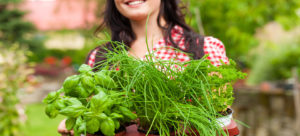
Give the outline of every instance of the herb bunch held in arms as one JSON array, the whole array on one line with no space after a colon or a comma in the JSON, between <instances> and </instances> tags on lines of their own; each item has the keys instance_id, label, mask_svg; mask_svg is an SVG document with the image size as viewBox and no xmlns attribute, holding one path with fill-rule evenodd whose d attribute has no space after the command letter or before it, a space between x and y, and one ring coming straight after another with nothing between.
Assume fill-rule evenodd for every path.
<instances>
[{"instance_id":1,"label":"herb bunch held in arms","mask_svg":"<svg viewBox=\"0 0 300 136\"><path fill-rule=\"evenodd\" d=\"M128 98L124 97L128 94L123 91L113 79L110 75L116 71L104 69L98 72L93 72L90 66L83 64L79 69L79 75L74 75L69 77L65 80L61 89L56 92L52 92L42 101L47 104L45 112L51 118L55 118L59 114L66 116L67 118L65 125L68 130L74 130L74 135L78 136L82 134L93 134L100 131L103 135L110 136L115 135L115 131L119 129L126 123L137 118L136 114L132 113L129 106L130 102Z\"/></svg>"},{"instance_id":2,"label":"herb bunch held in arms","mask_svg":"<svg viewBox=\"0 0 300 136\"><path fill-rule=\"evenodd\" d=\"M120 69L119 73L124 73L117 78L121 86L126 93L135 90L135 92L128 95L131 99L139 119L139 128L145 130L148 134L152 131L156 131L161 135L170 135L171 132L175 132L178 135L187 135L186 132L192 133L196 134L196 130L201 136L214 136L222 134L226 135L215 118L222 116L220 113L225 111L227 107L231 105L233 100L232 94L233 94L232 84L236 79L244 78L244 74L235 69L235 64L232 60L230 64L219 67L213 66L205 57L198 60L194 60L184 63L175 62L171 60L167 61L159 60L155 60L151 58L151 54L144 60L139 60L128 55L127 51L121 47L125 47L122 43L112 42L113 47L117 47L113 51L107 50L106 56L107 60L98 65L105 68L108 64L112 64L112 69L118 68ZM210 74L215 72L224 77L223 78Z\"/></svg>"}]
</instances>

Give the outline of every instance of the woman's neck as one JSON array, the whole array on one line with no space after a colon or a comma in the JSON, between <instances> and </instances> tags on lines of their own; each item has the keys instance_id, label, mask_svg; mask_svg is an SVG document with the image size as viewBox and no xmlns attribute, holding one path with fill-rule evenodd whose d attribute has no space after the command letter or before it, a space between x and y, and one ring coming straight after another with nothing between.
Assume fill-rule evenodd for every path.
<instances>
[{"instance_id":1,"label":"woman's neck","mask_svg":"<svg viewBox=\"0 0 300 136\"><path fill-rule=\"evenodd\" d=\"M129 51L130 54L138 58L143 58L147 52L153 48L153 44L154 44L163 37L163 31L159 26L157 22L157 19L158 13L152 15L148 17L150 18L149 19L147 23L147 19L144 19L139 21L135 21L131 20L131 25L132 29L136 36L136 39L131 43ZM161 25L163 26L166 24L164 19L162 17L161 20ZM146 43L146 36L148 40L148 43ZM146 34L146 30L147 28L147 32Z\"/></svg>"},{"instance_id":2,"label":"woman's neck","mask_svg":"<svg viewBox=\"0 0 300 136\"><path fill-rule=\"evenodd\" d=\"M149 19L147 23L147 19L142 20L138 21L131 21L131 25L132 29L136 36L136 40L145 40L147 36L148 40L154 40L158 38L160 38L159 39L163 37L163 32L161 28L159 26L157 22L157 16L153 15L152 15L148 17L150 18ZM165 22L163 18L161 18L161 23L164 27ZM147 34L146 33L146 28L147 30Z\"/></svg>"}]
</instances>

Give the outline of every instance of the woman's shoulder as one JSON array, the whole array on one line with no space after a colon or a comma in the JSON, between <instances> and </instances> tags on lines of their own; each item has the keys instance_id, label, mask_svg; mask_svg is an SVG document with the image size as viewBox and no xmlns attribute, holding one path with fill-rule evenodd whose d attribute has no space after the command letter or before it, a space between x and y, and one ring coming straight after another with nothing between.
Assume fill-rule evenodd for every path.
<instances>
[{"instance_id":1,"label":"woman's shoulder","mask_svg":"<svg viewBox=\"0 0 300 136\"><path fill-rule=\"evenodd\" d=\"M106 59L104 54L105 54L108 44L102 44L104 45L100 45L91 50L88 54L85 61L85 64L87 64L92 67L96 67L95 66L96 63Z\"/></svg>"},{"instance_id":2,"label":"woman's shoulder","mask_svg":"<svg viewBox=\"0 0 300 136\"><path fill-rule=\"evenodd\" d=\"M85 64L87 64L92 67L94 66L95 61L97 54L98 49L99 51L99 46L91 50L88 54L86 58Z\"/></svg>"},{"instance_id":3,"label":"woman's shoulder","mask_svg":"<svg viewBox=\"0 0 300 136\"><path fill-rule=\"evenodd\" d=\"M223 62L226 64L230 63L229 62L228 58L226 54L225 46L222 41L217 38L210 36L205 36L204 39L204 46L203 44L204 52L207 56L208 55L207 59L209 59L213 65L218 66L222 65L222 61Z\"/></svg>"},{"instance_id":4,"label":"woman's shoulder","mask_svg":"<svg viewBox=\"0 0 300 136\"><path fill-rule=\"evenodd\" d=\"M216 38L212 36L205 36L204 39L204 48L210 49L208 48L216 49L224 52L221 53L225 53L225 46L222 41L217 38Z\"/></svg>"}]
</instances>

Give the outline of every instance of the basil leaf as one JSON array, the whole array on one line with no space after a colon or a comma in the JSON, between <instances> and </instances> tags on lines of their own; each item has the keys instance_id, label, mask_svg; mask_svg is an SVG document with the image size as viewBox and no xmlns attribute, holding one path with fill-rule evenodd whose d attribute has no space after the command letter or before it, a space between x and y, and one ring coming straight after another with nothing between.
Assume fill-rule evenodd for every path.
<instances>
[{"instance_id":1,"label":"basil leaf","mask_svg":"<svg viewBox=\"0 0 300 136\"><path fill-rule=\"evenodd\" d=\"M69 106L59 111L60 114L70 117L74 117L74 118L79 116L83 114L84 111L85 113L86 108L84 106L80 105L73 105Z\"/></svg>"},{"instance_id":2,"label":"basil leaf","mask_svg":"<svg viewBox=\"0 0 300 136\"><path fill-rule=\"evenodd\" d=\"M113 119L115 127L116 130L120 128L120 122L117 120Z\"/></svg>"},{"instance_id":3,"label":"basil leaf","mask_svg":"<svg viewBox=\"0 0 300 136\"><path fill-rule=\"evenodd\" d=\"M66 89L73 89L74 88L79 84L80 78L78 75L72 75L74 76L70 76L66 78L63 84L63 88Z\"/></svg>"},{"instance_id":4,"label":"basil leaf","mask_svg":"<svg viewBox=\"0 0 300 136\"><path fill-rule=\"evenodd\" d=\"M74 98L65 98L63 99L64 103L68 106L75 105L80 105L81 107L82 104L78 99Z\"/></svg>"},{"instance_id":5,"label":"basil leaf","mask_svg":"<svg viewBox=\"0 0 300 136\"><path fill-rule=\"evenodd\" d=\"M97 94L102 91L103 92L108 92L108 90L99 86L96 86L94 89L94 93Z\"/></svg>"},{"instance_id":6,"label":"basil leaf","mask_svg":"<svg viewBox=\"0 0 300 136\"><path fill-rule=\"evenodd\" d=\"M92 69L89 65L85 64L83 64L79 67L78 72L82 74L82 73L86 73L90 71L92 71Z\"/></svg>"},{"instance_id":7,"label":"basil leaf","mask_svg":"<svg viewBox=\"0 0 300 136\"><path fill-rule=\"evenodd\" d=\"M93 92L93 89L95 86L94 78L90 76L86 75L82 75L81 78L81 82L84 88L88 89L86 90L92 90L90 91L88 92L91 93Z\"/></svg>"},{"instance_id":8,"label":"basil leaf","mask_svg":"<svg viewBox=\"0 0 300 136\"><path fill-rule=\"evenodd\" d=\"M101 113L95 116L100 120L106 120L107 119L107 115L105 113Z\"/></svg>"},{"instance_id":9,"label":"basil leaf","mask_svg":"<svg viewBox=\"0 0 300 136\"><path fill-rule=\"evenodd\" d=\"M59 93L57 92L53 92L49 93L45 99L44 98L43 103L47 104L51 104L52 103L58 98L59 98Z\"/></svg>"},{"instance_id":10,"label":"basil leaf","mask_svg":"<svg viewBox=\"0 0 300 136\"><path fill-rule=\"evenodd\" d=\"M119 110L121 111L121 115L122 114L126 117L132 120L135 120L137 117L137 115L135 114L127 108L122 106L119 106Z\"/></svg>"},{"instance_id":11,"label":"basil leaf","mask_svg":"<svg viewBox=\"0 0 300 136\"><path fill-rule=\"evenodd\" d=\"M106 109L103 109L103 104L107 101L108 97L103 91L100 91L98 94L93 96L90 102L92 103L90 103L91 105L91 110L97 113L100 113Z\"/></svg>"},{"instance_id":12,"label":"basil leaf","mask_svg":"<svg viewBox=\"0 0 300 136\"><path fill-rule=\"evenodd\" d=\"M46 107L45 111L46 115L50 118L54 118L58 115L59 111L56 109L54 104L48 104Z\"/></svg>"},{"instance_id":13,"label":"basil leaf","mask_svg":"<svg viewBox=\"0 0 300 136\"><path fill-rule=\"evenodd\" d=\"M89 134L93 134L99 130L100 125L99 121L95 118L90 119L92 120L87 121L86 128L87 126L87 131Z\"/></svg>"},{"instance_id":14,"label":"basil leaf","mask_svg":"<svg viewBox=\"0 0 300 136\"><path fill-rule=\"evenodd\" d=\"M108 89L112 89L117 88L117 86L113 79L109 76L106 74L104 73L107 73L103 70L94 74L96 75L94 76L96 83L97 84L103 87Z\"/></svg>"},{"instance_id":15,"label":"basil leaf","mask_svg":"<svg viewBox=\"0 0 300 136\"><path fill-rule=\"evenodd\" d=\"M116 119L120 119L124 118L124 116L120 114L116 113L111 113L110 116L111 118Z\"/></svg>"},{"instance_id":16,"label":"basil leaf","mask_svg":"<svg viewBox=\"0 0 300 136\"><path fill-rule=\"evenodd\" d=\"M106 120L102 121L100 125L100 129L103 134L108 136L112 136L115 135L114 130L115 132L115 128L114 121L110 118L108 117Z\"/></svg>"},{"instance_id":17,"label":"basil leaf","mask_svg":"<svg viewBox=\"0 0 300 136\"><path fill-rule=\"evenodd\" d=\"M89 94L86 90L82 85L80 82L76 87L70 90L66 91L64 92L66 92L65 95L68 96L79 98L85 98L89 97Z\"/></svg>"},{"instance_id":18,"label":"basil leaf","mask_svg":"<svg viewBox=\"0 0 300 136\"><path fill-rule=\"evenodd\" d=\"M65 125L67 129L68 130L72 130L72 129L74 126L76 122L76 118L68 118L65 123Z\"/></svg>"},{"instance_id":19,"label":"basil leaf","mask_svg":"<svg viewBox=\"0 0 300 136\"><path fill-rule=\"evenodd\" d=\"M55 106L57 110L60 110L66 107L68 105L65 104L65 100L64 99L60 99L55 102Z\"/></svg>"}]
</instances>

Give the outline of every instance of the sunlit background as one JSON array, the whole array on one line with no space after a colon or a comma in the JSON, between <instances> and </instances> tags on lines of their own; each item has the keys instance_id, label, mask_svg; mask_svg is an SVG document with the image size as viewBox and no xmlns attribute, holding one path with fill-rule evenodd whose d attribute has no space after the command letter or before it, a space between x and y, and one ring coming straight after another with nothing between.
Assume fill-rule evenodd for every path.
<instances>
[{"instance_id":1,"label":"sunlit background","mask_svg":"<svg viewBox=\"0 0 300 136\"><path fill-rule=\"evenodd\" d=\"M237 82L235 86L235 102L233 106L235 119L242 121L250 127L239 125L241 136L300 136L300 94L299 90L300 56L300 0L295 0L183 0L188 10L185 21L196 31L204 35L213 36L221 40L226 45L227 56L236 61L240 69L248 74L248 79ZM101 14L105 0L0 0L0 136L58 136L57 129L58 123L64 118L61 116L55 119L49 119L44 112L45 106L41 102L45 95L60 88L65 77L74 74L79 65L85 62L86 57L89 51L97 46L100 39L94 37L93 32L102 19Z\"/></svg>"}]
</instances>

